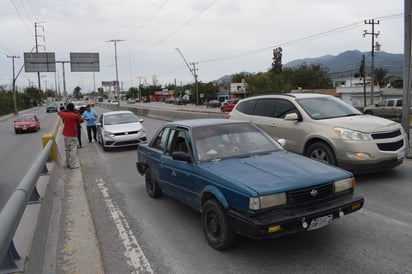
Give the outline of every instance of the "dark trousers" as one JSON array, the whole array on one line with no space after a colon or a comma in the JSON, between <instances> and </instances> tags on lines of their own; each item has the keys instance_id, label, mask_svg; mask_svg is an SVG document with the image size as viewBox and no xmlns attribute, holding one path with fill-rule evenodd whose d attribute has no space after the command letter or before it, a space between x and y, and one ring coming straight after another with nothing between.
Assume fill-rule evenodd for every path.
<instances>
[{"instance_id":1,"label":"dark trousers","mask_svg":"<svg viewBox=\"0 0 412 274\"><path fill-rule=\"evenodd\" d=\"M80 147L82 147L81 136L81 127L80 123L78 123L77 130L77 135L79 146Z\"/></svg>"},{"instance_id":2,"label":"dark trousers","mask_svg":"<svg viewBox=\"0 0 412 274\"><path fill-rule=\"evenodd\" d=\"M88 139L90 143L92 140L92 133L93 131L93 136L94 140L98 141L97 140L96 133L96 125L92 125L94 126L87 126L87 129Z\"/></svg>"}]
</instances>

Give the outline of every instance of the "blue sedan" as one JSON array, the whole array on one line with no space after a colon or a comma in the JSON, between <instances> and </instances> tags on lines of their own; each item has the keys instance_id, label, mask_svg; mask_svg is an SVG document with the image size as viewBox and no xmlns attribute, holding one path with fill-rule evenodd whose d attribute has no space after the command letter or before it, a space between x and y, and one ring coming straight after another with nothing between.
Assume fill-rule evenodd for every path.
<instances>
[{"instance_id":1,"label":"blue sedan","mask_svg":"<svg viewBox=\"0 0 412 274\"><path fill-rule=\"evenodd\" d=\"M167 123L160 128L149 143L139 145L137 151L137 169L140 174L145 176L147 194L153 198L159 198L164 194L180 201L201 212L202 227L207 241L213 248L221 250L232 246L238 233L254 239L261 239L280 236L301 231L309 231L321 228L329 224L334 220L361 209L364 202L363 197L354 193L355 179L350 172L286 151L281 146L281 140L277 142L255 125L249 122L223 119L194 119Z\"/></svg>"}]
</instances>

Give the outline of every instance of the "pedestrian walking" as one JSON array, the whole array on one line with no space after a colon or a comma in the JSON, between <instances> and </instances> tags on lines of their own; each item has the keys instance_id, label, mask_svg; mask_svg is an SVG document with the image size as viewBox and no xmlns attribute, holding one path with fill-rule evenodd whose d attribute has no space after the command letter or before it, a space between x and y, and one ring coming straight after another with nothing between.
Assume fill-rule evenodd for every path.
<instances>
[{"instance_id":1,"label":"pedestrian walking","mask_svg":"<svg viewBox=\"0 0 412 274\"><path fill-rule=\"evenodd\" d=\"M86 122L87 131L89 143L93 142L92 141L92 136L94 140L97 141L96 132L96 124L97 116L98 116L95 110L91 108L91 105L87 105L85 111L84 111L82 116Z\"/></svg>"},{"instance_id":2,"label":"pedestrian walking","mask_svg":"<svg viewBox=\"0 0 412 274\"><path fill-rule=\"evenodd\" d=\"M66 165L70 168L74 169L80 167L80 163L79 163L77 155L78 129L78 124L84 120L79 113L75 111L74 104L68 103L65 111L59 111L58 114L61 118L63 122L63 134L64 140L66 161Z\"/></svg>"},{"instance_id":3,"label":"pedestrian walking","mask_svg":"<svg viewBox=\"0 0 412 274\"><path fill-rule=\"evenodd\" d=\"M84 122L79 122L78 125L78 132L77 130L78 136L77 135L78 141L78 148L81 148L82 147L82 143L81 134L82 129L81 124ZM81 117L85 110L85 107L80 107L80 110L77 112L81 115Z\"/></svg>"}]
</instances>

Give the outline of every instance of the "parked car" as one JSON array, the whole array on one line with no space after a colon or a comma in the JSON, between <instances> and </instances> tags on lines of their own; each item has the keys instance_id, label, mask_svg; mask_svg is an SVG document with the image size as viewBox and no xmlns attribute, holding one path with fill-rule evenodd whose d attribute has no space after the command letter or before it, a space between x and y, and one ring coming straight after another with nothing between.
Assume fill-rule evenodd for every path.
<instances>
[{"instance_id":1,"label":"parked car","mask_svg":"<svg viewBox=\"0 0 412 274\"><path fill-rule=\"evenodd\" d=\"M402 98L397 98L393 99L384 99L373 105L369 105L365 107L363 111L365 114L369 114L378 116L397 121L401 121L402 117L402 109L403 111L402 102ZM410 107L410 110L412 114L412 107Z\"/></svg>"},{"instance_id":2,"label":"parked car","mask_svg":"<svg viewBox=\"0 0 412 274\"><path fill-rule=\"evenodd\" d=\"M221 103L217 100L211 100L207 102L206 105L207 108L211 107L212 108L219 107Z\"/></svg>"},{"instance_id":3,"label":"parked car","mask_svg":"<svg viewBox=\"0 0 412 274\"><path fill-rule=\"evenodd\" d=\"M84 101L73 101L72 103L74 104L75 110L80 111L81 109L85 109L87 105Z\"/></svg>"},{"instance_id":4,"label":"parked car","mask_svg":"<svg viewBox=\"0 0 412 274\"><path fill-rule=\"evenodd\" d=\"M113 100L109 103L112 105L119 105L119 101L117 100Z\"/></svg>"},{"instance_id":5,"label":"parked car","mask_svg":"<svg viewBox=\"0 0 412 274\"><path fill-rule=\"evenodd\" d=\"M97 125L97 138L98 142L102 145L103 150L107 150L107 148L121 147L130 146L134 146L140 143L144 143L147 141L146 132L145 128L141 125L144 121L143 119L139 119L133 112L129 111L112 111L101 114L98 120Z\"/></svg>"},{"instance_id":6,"label":"parked car","mask_svg":"<svg viewBox=\"0 0 412 274\"><path fill-rule=\"evenodd\" d=\"M174 100L174 104L177 105L185 105L189 102L185 99L183 98L177 98Z\"/></svg>"},{"instance_id":7,"label":"parked car","mask_svg":"<svg viewBox=\"0 0 412 274\"><path fill-rule=\"evenodd\" d=\"M145 176L147 194L153 198L158 198L165 194L188 205L201 213L201 223L205 237L212 248L223 249L230 247L234 243L237 233L254 239L262 239L281 236L292 233L318 229L330 224L333 220L354 212L362 208L364 201L363 197L354 193L355 179L350 172L284 150L279 143L251 122L220 119L194 119L167 123L158 130L148 144L139 145L137 151L137 169L140 174Z\"/></svg>"},{"instance_id":8,"label":"parked car","mask_svg":"<svg viewBox=\"0 0 412 274\"><path fill-rule=\"evenodd\" d=\"M132 98L130 98L127 100L127 104L135 104L136 102L136 100Z\"/></svg>"},{"instance_id":9,"label":"parked car","mask_svg":"<svg viewBox=\"0 0 412 274\"><path fill-rule=\"evenodd\" d=\"M227 117L231 119L240 119L254 122L276 139L281 138L286 140L286 149L351 171L355 173L362 173L385 170L400 165L404 159L407 142L406 135L401 125L390 120L369 115L364 115L353 107L339 99L329 95L310 93L292 93L288 94L267 95L252 97L240 101Z\"/></svg>"},{"instance_id":10,"label":"parked car","mask_svg":"<svg viewBox=\"0 0 412 274\"><path fill-rule=\"evenodd\" d=\"M221 104L220 108L221 112L228 112L232 111L232 110L237 103L240 99L233 99L226 101Z\"/></svg>"},{"instance_id":11,"label":"parked car","mask_svg":"<svg viewBox=\"0 0 412 274\"><path fill-rule=\"evenodd\" d=\"M37 132L40 128L40 121L36 115L34 114L20 114L14 121L14 130L16 134L20 133L29 132Z\"/></svg>"},{"instance_id":12,"label":"parked car","mask_svg":"<svg viewBox=\"0 0 412 274\"><path fill-rule=\"evenodd\" d=\"M48 103L46 106L46 113L53 112L58 112L59 108L57 104L55 103Z\"/></svg>"}]
</instances>

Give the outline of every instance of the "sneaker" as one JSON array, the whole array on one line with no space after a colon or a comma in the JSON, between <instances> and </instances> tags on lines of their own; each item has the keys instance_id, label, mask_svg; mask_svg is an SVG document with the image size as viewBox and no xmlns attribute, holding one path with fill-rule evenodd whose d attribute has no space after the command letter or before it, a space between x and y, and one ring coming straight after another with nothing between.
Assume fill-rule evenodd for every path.
<instances>
[{"instance_id":1,"label":"sneaker","mask_svg":"<svg viewBox=\"0 0 412 274\"><path fill-rule=\"evenodd\" d=\"M76 169L80 167L80 165L76 166L72 166L68 168L72 169Z\"/></svg>"}]
</instances>

